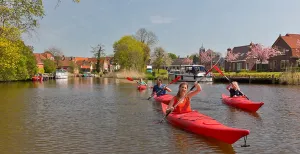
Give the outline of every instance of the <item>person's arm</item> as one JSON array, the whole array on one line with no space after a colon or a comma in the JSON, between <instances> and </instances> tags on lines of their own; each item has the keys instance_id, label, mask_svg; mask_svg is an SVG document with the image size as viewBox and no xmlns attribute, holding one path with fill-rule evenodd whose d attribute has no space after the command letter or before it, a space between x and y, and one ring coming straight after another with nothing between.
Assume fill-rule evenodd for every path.
<instances>
[{"instance_id":1,"label":"person's arm","mask_svg":"<svg viewBox=\"0 0 300 154\"><path fill-rule=\"evenodd\" d=\"M230 84L225 88L228 90L230 90L231 84Z\"/></svg>"},{"instance_id":2,"label":"person's arm","mask_svg":"<svg viewBox=\"0 0 300 154\"><path fill-rule=\"evenodd\" d=\"M169 88L167 87L163 88L169 92L171 92L173 91Z\"/></svg>"},{"instance_id":3,"label":"person's arm","mask_svg":"<svg viewBox=\"0 0 300 154\"><path fill-rule=\"evenodd\" d=\"M173 97L169 103L167 109L168 110L172 110L170 111L174 110L173 103L174 105L174 98L176 97Z\"/></svg>"},{"instance_id":4,"label":"person's arm","mask_svg":"<svg viewBox=\"0 0 300 154\"><path fill-rule=\"evenodd\" d=\"M191 98L190 99L201 91L202 89L199 83L196 81L194 84L194 85L196 88L196 90L192 91L187 94L187 97Z\"/></svg>"},{"instance_id":5,"label":"person's arm","mask_svg":"<svg viewBox=\"0 0 300 154\"><path fill-rule=\"evenodd\" d=\"M152 90L152 95L153 97L156 93L156 85L155 85Z\"/></svg>"}]
</instances>

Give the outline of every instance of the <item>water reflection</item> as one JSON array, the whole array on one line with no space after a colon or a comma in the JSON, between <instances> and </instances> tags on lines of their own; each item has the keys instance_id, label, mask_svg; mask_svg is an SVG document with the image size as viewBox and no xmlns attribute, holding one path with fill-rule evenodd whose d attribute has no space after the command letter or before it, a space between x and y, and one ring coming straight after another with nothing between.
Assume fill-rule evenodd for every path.
<instances>
[{"instance_id":1,"label":"water reflection","mask_svg":"<svg viewBox=\"0 0 300 154\"><path fill-rule=\"evenodd\" d=\"M57 79L55 80L56 82L56 86L60 88L67 88L68 86L68 79Z\"/></svg>"},{"instance_id":2,"label":"water reflection","mask_svg":"<svg viewBox=\"0 0 300 154\"><path fill-rule=\"evenodd\" d=\"M161 105L153 100L146 100L151 94L151 88L138 92L136 83L123 79L101 78L71 78L67 80L52 80L41 82L22 82L0 83L0 90L1 95L0 106L1 119L0 124L0 149L1 153L100 153L236 153L300 153L300 135L300 102L300 87L294 86L253 85L241 84L242 89L252 100L265 102L264 106L256 113L252 114L228 106L222 103L220 98L222 93L229 93L225 89L226 84L201 84L204 91L192 98L192 108L217 120L227 126L251 130L247 142L252 147L246 148L239 147L244 143L242 139L231 146L213 139L190 133L174 127L166 122L162 124L153 124L153 122L162 118ZM170 94L176 95L179 83L168 86L173 90Z\"/></svg>"}]
</instances>

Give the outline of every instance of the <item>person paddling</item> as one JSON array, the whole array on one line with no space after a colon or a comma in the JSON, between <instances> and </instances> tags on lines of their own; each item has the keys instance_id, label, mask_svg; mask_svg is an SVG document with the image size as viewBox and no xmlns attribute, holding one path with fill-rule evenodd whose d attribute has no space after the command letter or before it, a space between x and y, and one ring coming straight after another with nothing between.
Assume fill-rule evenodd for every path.
<instances>
[{"instance_id":1,"label":"person paddling","mask_svg":"<svg viewBox=\"0 0 300 154\"><path fill-rule=\"evenodd\" d=\"M153 87L152 96L156 94L158 98L158 96L160 96L165 95L167 90L169 92L173 91L164 85L166 84L162 84L162 80L159 78L157 78L157 82L155 86Z\"/></svg>"},{"instance_id":2,"label":"person paddling","mask_svg":"<svg viewBox=\"0 0 300 154\"><path fill-rule=\"evenodd\" d=\"M147 87L147 83L142 80L144 79L140 78L140 80L138 82L139 85L146 85Z\"/></svg>"},{"instance_id":3,"label":"person paddling","mask_svg":"<svg viewBox=\"0 0 300 154\"><path fill-rule=\"evenodd\" d=\"M230 92L230 97L232 97L245 96L240 90L238 83L236 81L232 81L234 82L230 82L232 83L230 84L225 88ZM232 86L232 88L229 87Z\"/></svg>"},{"instance_id":4,"label":"person paddling","mask_svg":"<svg viewBox=\"0 0 300 154\"><path fill-rule=\"evenodd\" d=\"M190 102L191 98L197 94L202 90L200 84L196 81L194 84L197 90L191 91L188 93L187 94L188 88L188 83L186 82L184 82L179 85L179 89L177 95L173 97L173 98L170 102L167 109L167 112L172 111L177 114L182 113L184 113L192 111L191 108ZM180 101L180 102L177 101L181 100Z\"/></svg>"}]
</instances>

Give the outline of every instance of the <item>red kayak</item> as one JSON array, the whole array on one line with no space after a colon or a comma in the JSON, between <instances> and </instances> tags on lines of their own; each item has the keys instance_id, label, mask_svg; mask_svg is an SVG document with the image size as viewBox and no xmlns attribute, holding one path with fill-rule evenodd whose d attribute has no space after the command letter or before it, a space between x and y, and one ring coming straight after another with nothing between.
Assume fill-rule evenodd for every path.
<instances>
[{"instance_id":1,"label":"red kayak","mask_svg":"<svg viewBox=\"0 0 300 154\"><path fill-rule=\"evenodd\" d=\"M188 131L201 135L214 138L229 144L233 144L234 143L241 138L246 136L249 135L250 131L248 130L236 128L229 127L224 125L212 118L202 114L197 111L191 111L191 112L180 114L176 114L170 113L167 118L166 118L168 122L175 126L185 130ZM166 111L167 105L161 102L163 113L166 114Z\"/></svg>"},{"instance_id":2,"label":"red kayak","mask_svg":"<svg viewBox=\"0 0 300 154\"><path fill-rule=\"evenodd\" d=\"M147 89L147 86L145 85L140 85L136 88L139 90L143 90Z\"/></svg>"},{"instance_id":3,"label":"red kayak","mask_svg":"<svg viewBox=\"0 0 300 154\"><path fill-rule=\"evenodd\" d=\"M153 98L155 99L155 101L166 104L167 105L168 105L170 101L174 96L169 94L167 94L157 97L156 94Z\"/></svg>"},{"instance_id":4,"label":"red kayak","mask_svg":"<svg viewBox=\"0 0 300 154\"><path fill-rule=\"evenodd\" d=\"M256 102L246 99L248 98L242 97L229 97L228 95L222 94L222 102L225 104L238 108L248 111L253 112L255 112L263 105L265 104L262 102Z\"/></svg>"}]
</instances>

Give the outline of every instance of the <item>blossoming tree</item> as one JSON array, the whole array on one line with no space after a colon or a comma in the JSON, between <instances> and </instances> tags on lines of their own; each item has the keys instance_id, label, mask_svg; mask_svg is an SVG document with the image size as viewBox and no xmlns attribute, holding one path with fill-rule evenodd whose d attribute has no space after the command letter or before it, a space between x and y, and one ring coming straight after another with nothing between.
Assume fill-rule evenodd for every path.
<instances>
[{"instance_id":1,"label":"blossoming tree","mask_svg":"<svg viewBox=\"0 0 300 154\"><path fill-rule=\"evenodd\" d=\"M184 58L182 61L182 64L185 65L189 65L193 63L193 60L192 60L188 58Z\"/></svg>"},{"instance_id":2,"label":"blossoming tree","mask_svg":"<svg viewBox=\"0 0 300 154\"><path fill-rule=\"evenodd\" d=\"M204 52L200 52L200 55L199 56L201 64L207 64L211 62L211 61L215 56L215 55L212 50L208 49L208 50Z\"/></svg>"},{"instance_id":3,"label":"blossoming tree","mask_svg":"<svg viewBox=\"0 0 300 154\"><path fill-rule=\"evenodd\" d=\"M252 58L256 59L260 61L260 69L262 69L262 63L267 61L268 59L281 53L277 48L267 47L265 47L261 44L254 44L251 46L251 50L247 53L247 58Z\"/></svg>"},{"instance_id":4,"label":"blossoming tree","mask_svg":"<svg viewBox=\"0 0 300 154\"><path fill-rule=\"evenodd\" d=\"M230 63L229 68L229 70L231 70L231 66L230 68L231 65L231 62L235 60L239 57L240 54L238 53L236 54L232 52L234 51L229 50L231 51L227 51L227 56L226 54L225 60Z\"/></svg>"}]
</instances>

